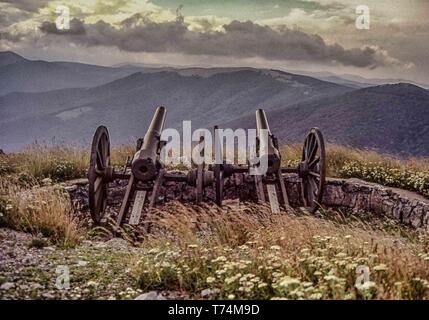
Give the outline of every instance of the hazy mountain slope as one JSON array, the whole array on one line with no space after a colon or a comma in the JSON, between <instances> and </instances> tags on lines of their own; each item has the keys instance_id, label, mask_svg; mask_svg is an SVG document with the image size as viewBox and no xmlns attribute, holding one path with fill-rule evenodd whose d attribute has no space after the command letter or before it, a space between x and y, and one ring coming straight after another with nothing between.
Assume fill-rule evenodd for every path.
<instances>
[{"instance_id":1,"label":"hazy mountain slope","mask_svg":"<svg viewBox=\"0 0 429 320\"><path fill-rule=\"evenodd\" d=\"M18 62L26 61L26 59L19 55L13 52L9 51L3 51L5 52L0 52L0 67L4 66Z\"/></svg>"},{"instance_id":2,"label":"hazy mountain slope","mask_svg":"<svg viewBox=\"0 0 429 320\"><path fill-rule=\"evenodd\" d=\"M340 76L330 72L314 72L298 70L289 70L290 72L315 78L320 80L334 83L349 87L351 88L358 89L372 86L378 84L372 84L366 83L363 81L354 81Z\"/></svg>"},{"instance_id":3,"label":"hazy mountain slope","mask_svg":"<svg viewBox=\"0 0 429 320\"><path fill-rule=\"evenodd\" d=\"M425 83L402 79L376 78L366 78L361 76L350 74L337 74L330 72L316 72L297 70L287 70L292 73L303 75L315 78L324 81L326 81L342 85L348 86L352 88L364 88L374 86L378 86L387 84L408 83L418 86L425 89L429 89L429 84Z\"/></svg>"},{"instance_id":4,"label":"hazy mountain slope","mask_svg":"<svg viewBox=\"0 0 429 320\"><path fill-rule=\"evenodd\" d=\"M19 90L35 91L49 89L44 92L12 92L0 97L0 148L8 150L19 148L36 140L49 142L54 138L62 142L88 145L97 126L102 124L108 126L113 143L129 142L144 134L156 106L163 105L167 107L167 127L181 128L182 120L192 120L193 129L200 127L212 128L216 124L225 127L255 127L254 111L261 106L267 110L273 132L285 141L302 141L309 127L320 126L328 141L366 148L375 148L388 153L429 156L429 91L410 84L386 85L353 90L354 83L335 84L310 77L278 71L247 68L143 68L136 66L125 66L113 68L66 62L29 61L11 52L4 53L0 55L0 92Z\"/></svg>"},{"instance_id":5,"label":"hazy mountain slope","mask_svg":"<svg viewBox=\"0 0 429 320\"><path fill-rule=\"evenodd\" d=\"M63 62L29 61L11 52L0 52L0 96L13 92L40 92L58 89L81 87L91 87L103 84L128 75L136 71L135 70L97 66L77 63Z\"/></svg>"},{"instance_id":6,"label":"hazy mountain slope","mask_svg":"<svg viewBox=\"0 0 429 320\"><path fill-rule=\"evenodd\" d=\"M365 78L357 75L349 74L342 74L337 76L345 80L359 83L371 85L371 86L388 84L405 83L409 83L420 87L425 89L429 89L429 84L427 83L409 80L408 79L386 78Z\"/></svg>"},{"instance_id":7,"label":"hazy mountain slope","mask_svg":"<svg viewBox=\"0 0 429 320\"><path fill-rule=\"evenodd\" d=\"M429 156L429 91L410 84L397 84L372 87L358 90L335 97L331 97L312 102L299 104L293 107L280 109L267 113L272 131L284 141L299 141L303 140L308 129L314 126L321 128L327 140L331 142L365 148L373 148L384 152L405 155ZM227 124L234 127L255 127L255 118L251 115Z\"/></svg>"},{"instance_id":8,"label":"hazy mountain slope","mask_svg":"<svg viewBox=\"0 0 429 320\"><path fill-rule=\"evenodd\" d=\"M97 125L104 124L110 128L113 140L117 142L129 141L130 137L143 135L155 106L164 105L168 108L167 125L180 128L183 120L192 120L194 128L198 126L211 127L215 124L221 124L254 112L256 108L262 105L269 110L286 107L302 101L309 101L347 92L349 88L303 76L299 76L277 71L246 69L236 71L219 69L210 73L207 69L203 75L194 72L169 71L137 73L95 88L68 89L39 93L13 93L0 97L0 144L4 149L18 147L34 140L49 140L53 137L70 141L89 141Z\"/></svg>"}]
</instances>

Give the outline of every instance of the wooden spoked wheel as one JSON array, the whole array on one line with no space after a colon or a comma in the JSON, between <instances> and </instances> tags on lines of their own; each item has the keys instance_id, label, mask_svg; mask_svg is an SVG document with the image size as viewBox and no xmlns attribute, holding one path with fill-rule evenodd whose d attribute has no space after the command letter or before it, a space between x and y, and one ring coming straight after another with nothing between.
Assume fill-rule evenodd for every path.
<instances>
[{"instance_id":1,"label":"wooden spoked wheel","mask_svg":"<svg viewBox=\"0 0 429 320\"><path fill-rule=\"evenodd\" d=\"M223 170L221 165L219 164L215 164L214 169L215 190L215 200L216 204L220 207L222 206L223 198L223 189L224 183Z\"/></svg>"},{"instance_id":2,"label":"wooden spoked wheel","mask_svg":"<svg viewBox=\"0 0 429 320\"><path fill-rule=\"evenodd\" d=\"M90 163L88 171L89 189L89 205L91 216L94 222L98 224L104 216L107 203L107 185L105 177L105 173L110 166L110 144L109 135L106 127L100 125L97 129L94 135L91 150L90 159Z\"/></svg>"},{"instance_id":3,"label":"wooden spoked wheel","mask_svg":"<svg viewBox=\"0 0 429 320\"><path fill-rule=\"evenodd\" d=\"M301 163L299 167L299 173L301 180L301 194L303 205L310 213L314 213L321 204L325 182L326 168L326 163L325 161L326 157L324 141L322 134L318 128L312 128L307 135L304 144L302 155Z\"/></svg>"}]
</instances>

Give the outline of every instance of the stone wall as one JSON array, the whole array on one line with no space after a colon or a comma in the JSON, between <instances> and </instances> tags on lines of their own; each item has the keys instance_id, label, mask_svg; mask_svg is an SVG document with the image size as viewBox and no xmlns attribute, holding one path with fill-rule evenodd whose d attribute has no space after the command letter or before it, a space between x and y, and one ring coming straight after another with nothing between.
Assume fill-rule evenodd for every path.
<instances>
[{"instance_id":1,"label":"stone wall","mask_svg":"<svg viewBox=\"0 0 429 320\"><path fill-rule=\"evenodd\" d=\"M370 183L356 179L329 179L326 188L323 199L323 204L329 207L343 207L348 208L354 211L363 211L384 214L412 227L428 229L429 221L429 199L415 193L399 189L382 186L374 183Z\"/></svg>"},{"instance_id":2,"label":"stone wall","mask_svg":"<svg viewBox=\"0 0 429 320\"><path fill-rule=\"evenodd\" d=\"M371 212L375 214L384 214L412 227L429 229L429 199L415 193L371 183L356 179L334 179L330 178L327 181L322 203L325 207L344 208L356 212L360 211ZM236 175L225 181L225 199L239 199L243 201L256 201L256 196L253 177L241 175ZM166 201L176 200L181 201L195 201L195 189L182 183L168 182L162 189L158 200L160 204ZM88 200L87 195L87 179L66 182L66 188L71 195L72 200L83 208L87 207ZM299 179L292 175L285 178L285 183L289 199L293 206L298 207L302 205L299 196ZM109 185L109 199L108 203L116 212L120 205L126 185L123 181ZM214 193L212 188L206 188L206 200L214 200Z\"/></svg>"}]
</instances>

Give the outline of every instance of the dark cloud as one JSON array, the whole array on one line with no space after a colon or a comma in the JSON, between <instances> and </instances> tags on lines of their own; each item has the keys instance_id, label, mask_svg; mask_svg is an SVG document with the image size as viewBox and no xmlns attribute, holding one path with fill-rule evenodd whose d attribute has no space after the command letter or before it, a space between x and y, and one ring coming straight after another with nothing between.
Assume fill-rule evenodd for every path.
<instances>
[{"instance_id":1,"label":"dark cloud","mask_svg":"<svg viewBox=\"0 0 429 320\"><path fill-rule=\"evenodd\" d=\"M22 41L25 37L24 35L20 33L2 32L0 30L0 45L2 45L4 41L15 43Z\"/></svg>"},{"instance_id":2,"label":"dark cloud","mask_svg":"<svg viewBox=\"0 0 429 320\"><path fill-rule=\"evenodd\" d=\"M41 24L39 28L41 31L47 34L63 34L80 35L84 35L85 33L85 28L83 22L75 18L71 20L70 21L70 29L66 30L60 30L57 28L55 23L46 21Z\"/></svg>"},{"instance_id":3,"label":"dark cloud","mask_svg":"<svg viewBox=\"0 0 429 320\"><path fill-rule=\"evenodd\" d=\"M388 63L389 57L381 54L373 47L347 49L338 44L327 44L322 37L291 29L284 26L279 29L259 25L250 21L244 22L234 21L224 26L224 31L197 32L189 30L187 26L179 21L157 22L150 21L147 17L137 14L123 21L119 27L115 27L103 21L85 25L80 21L74 18L71 30L67 33L75 43L87 46L114 46L122 50L130 52L167 52L197 55L228 56L238 58L244 58L259 57L271 60L294 60L307 61L315 63L330 63L350 66L374 68ZM39 29L48 34L64 34L56 29L54 24L46 22Z\"/></svg>"}]
</instances>

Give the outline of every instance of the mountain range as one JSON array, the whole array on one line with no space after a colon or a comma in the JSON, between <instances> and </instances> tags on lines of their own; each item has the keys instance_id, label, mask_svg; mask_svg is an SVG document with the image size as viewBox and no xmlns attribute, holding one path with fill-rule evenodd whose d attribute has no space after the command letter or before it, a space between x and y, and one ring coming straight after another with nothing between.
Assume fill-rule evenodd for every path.
<instances>
[{"instance_id":1,"label":"mountain range","mask_svg":"<svg viewBox=\"0 0 429 320\"><path fill-rule=\"evenodd\" d=\"M338 81L328 81L309 76L274 70L246 68L194 68L150 67L127 65L109 67L67 62L31 61L11 52L1 52L0 57L0 149L15 150L35 141L44 142L62 142L88 146L96 127L102 124L108 126L113 144L130 142L144 134L156 106L163 105L167 107L167 127L181 128L182 120L192 120L193 129L201 127L211 128L215 125L236 128L240 127L251 128L255 126L254 111L260 107L265 108L273 132L284 142L302 141L308 129L314 126L320 127L327 141L362 148L368 148L402 156L429 156L429 91L409 83L388 84L375 86L368 84L360 86L350 80Z\"/></svg>"}]
</instances>

